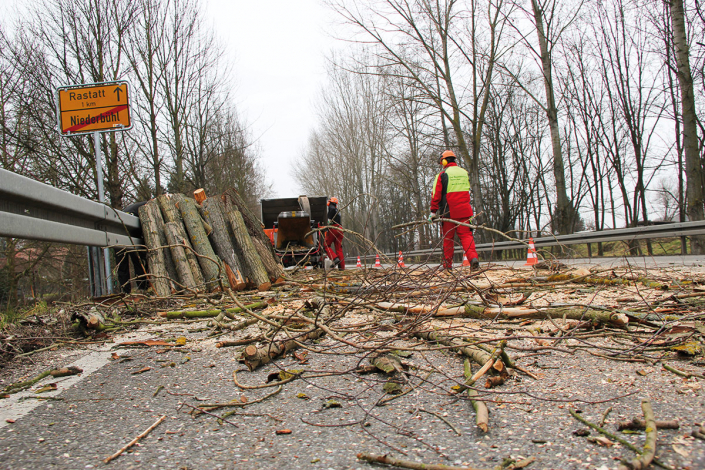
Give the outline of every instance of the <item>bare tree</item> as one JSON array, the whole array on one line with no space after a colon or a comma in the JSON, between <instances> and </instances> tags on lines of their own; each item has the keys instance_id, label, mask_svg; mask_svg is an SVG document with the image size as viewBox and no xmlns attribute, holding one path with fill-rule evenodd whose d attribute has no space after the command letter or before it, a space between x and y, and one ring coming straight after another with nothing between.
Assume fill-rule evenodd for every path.
<instances>
[{"instance_id":1,"label":"bare tree","mask_svg":"<svg viewBox=\"0 0 705 470\"><path fill-rule=\"evenodd\" d=\"M697 126L697 119L689 54L689 45L686 34L685 19L683 0L669 0L673 32L673 40L677 65L677 75L680 88L683 125L683 144L685 156L687 181L687 212L690 220L704 220L705 216L703 188L703 173L698 141ZM703 254L705 250L705 236L692 236L691 241L691 249L693 254Z\"/></svg>"},{"instance_id":2,"label":"bare tree","mask_svg":"<svg viewBox=\"0 0 705 470\"><path fill-rule=\"evenodd\" d=\"M170 0L167 4L167 20L165 24L165 40L158 49L156 56L158 67L164 73L160 92L164 100L169 129L165 139L170 152L173 165L168 186L171 192L182 192L186 190L186 181L184 165L185 155L185 135L191 102L191 97L197 82L198 70L194 67L199 55L204 52L198 49L195 39L201 28L200 14L197 2L193 0Z\"/></svg>"},{"instance_id":3,"label":"bare tree","mask_svg":"<svg viewBox=\"0 0 705 470\"><path fill-rule=\"evenodd\" d=\"M164 77L165 70L160 68L156 57L165 40L166 7L157 0L139 0L140 8L133 25L128 34L128 40L123 43L130 66L130 74L134 79L137 89L133 101L133 119L140 132L130 133L129 138L136 142L136 151L143 154L142 158L148 162L150 173L154 179L154 194L158 196L163 192L164 157L160 148L160 112L163 106L160 85ZM132 172L141 183L149 185L144 178L140 181L136 171ZM151 189L147 192L152 193Z\"/></svg>"},{"instance_id":4,"label":"bare tree","mask_svg":"<svg viewBox=\"0 0 705 470\"><path fill-rule=\"evenodd\" d=\"M430 1L388 0L354 0L350 2L342 0L330 0L331 5L352 25L361 31L379 48L380 68L392 68L396 74L401 74L418 88L440 113L443 133L446 137L443 146L455 148L468 167L476 212L481 212L483 207L479 168L480 144L495 63L501 53L499 47L506 14L504 1L485 3L487 25L480 27L477 20L484 6L478 1L461 2L457 0ZM453 129L452 140L448 138L446 123Z\"/></svg>"},{"instance_id":5,"label":"bare tree","mask_svg":"<svg viewBox=\"0 0 705 470\"><path fill-rule=\"evenodd\" d=\"M409 210L402 219L408 218L423 219L428 209L428 196L431 190L430 185L436 164L435 144L438 140L437 117L437 110L426 103L417 86L407 80L402 76L394 76L390 80L387 89L390 102L390 111L387 117L393 130L392 143L387 150L390 172L389 177L391 190L402 197L394 197L409 204ZM409 240L409 244L413 244L415 248L428 247L432 237L430 226L421 225L417 228L418 236Z\"/></svg>"},{"instance_id":6,"label":"bare tree","mask_svg":"<svg viewBox=\"0 0 705 470\"><path fill-rule=\"evenodd\" d=\"M634 5L615 0L611 6L598 9L599 36L603 77L614 119L619 120L632 155L630 164L614 159L613 163L623 195L632 194L624 200L627 224L634 225L641 221L648 221L648 213L646 188L664 163L664 159L652 158L649 151L658 128L657 124L663 114L665 100L660 91L658 62L649 53L650 37L645 33L644 18ZM626 171L633 171L633 180L629 181ZM646 243L650 253L651 246Z\"/></svg>"},{"instance_id":7,"label":"bare tree","mask_svg":"<svg viewBox=\"0 0 705 470\"><path fill-rule=\"evenodd\" d=\"M533 23L538 43L537 49L529 39L529 36L513 23L521 41L538 61L542 75L542 80L544 85L545 101L541 100L524 85L522 79L508 69L517 82L545 111L550 132L553 161L553 169L555 206L552 212L552 225L555 232L562 234L572 233L579 219L578 212L568 195L566 180L566 171L562 148L559 117L553 74L554 61L553 54L564 33L574 22L582 6L582 2L568 5L554 0L531 0L531 11L519 7Z\"/></svg>"},{"instance_id":8,"label":"bare tree","mask_svg":"<svg viewBox=\"0 0 705 470\"><path fill-rule=\"evenodd\" d=\"M251 209L256 213L255 209L259 203L259 199L270 196L272 189L266 178L266 169L261 166L258 157L259 151L257 143L251 138L250 133L246 125L235 109L231 108L223 108L219 113L212 125L211 131L214 135L213 141L215 145L214 156L207 163L205 169L207 183L204 187L208 194L218 194L231 187L235 187Z\"/></svg>"},{"instance_id":9,"label":"bare tree","mask_svg":"<svg viewBox=\"0 0 705 470\"><path fill-rule=\"evenodd\" d=\"M295 176L307 194L321 194L338 197L345 211L346 226L371 238L380 233L379 204L386 168L387 144L389 136L389 125L387 119L389 105L385 89L385 80L378 75L363 73L365 65L352 65L358 68L351 71L332 62L329 68L330 85L323 93L319 104L320 128L311 135L308 148L295 167ZM359 56L354 62L361 62Z\"/></svg>"}]
</instances>

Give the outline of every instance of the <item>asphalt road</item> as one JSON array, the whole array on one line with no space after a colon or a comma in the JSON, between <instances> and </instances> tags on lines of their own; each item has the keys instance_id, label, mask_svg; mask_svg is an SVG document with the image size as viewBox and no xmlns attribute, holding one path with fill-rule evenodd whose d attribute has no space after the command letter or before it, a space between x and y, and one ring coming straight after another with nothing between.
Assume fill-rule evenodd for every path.
<instances>
[{"instance_id":1,"label":"asphalt road","mask_svg":"<svg viewBox=\"0 0 705 470\"><path fill-rule=\"evenodd\" d=\"M609 406L614 407L608 423L641 415L640 398L650 396L659 419L678 419L683 428L676 431L660 431L658 457L677 468L705 468L705 442L688 437L693 425L705 422L704 395L696 378L687 383L668 372L641 364L615 363L609 365L588 354L525 355L521 363L540 377L538 381L519 376L490 401L490 432L482 433L474 424L474 412L468 400L447 392L462 378L458 356L437 351L411 357L419 366L417 389L381 408L373 405L384 395L379 377L360 378L345 372L365 359L357 354L311 354L305 366L292 357L277 360L253 373L240 371L238 379L248 385L264 384L268 374L282 368L326 372L319 377L287 383L278 395L248 406L221 423L212 415L191 416L192 406L215 402L253 402L276 389L240 390L233 385L232 371L243 368L236 362L234 348L214 348L197 333L188 333L183 326L164 331L123 336L93 351L57 351L37 356L34 371L73 364L84 369L82 376L54 380L58 390L39 395L33 389L0 401L0 469L156 468L177 469L235 468L240 469L372 469L381 467L358 461L355 454L361 451L392 455L420 462L493 468L507 458L536 457L531 469L614 469L620 457L632 458L633 454L619 445L609 448L593 444L573 433L584 427L568 414L568 409L578 409L586 419L597 422ZM118 345L126 340L182 335L190 337L186 346L178 348L153 347L134 349ZM165 415L167 419L130 450L108 464L101 462ZM424 367L430 363L442 373L428 379ZM623 437L643 446L643 434ZM334 399L341 407L326 407ZM113 352L121 359L110 360Z\"/></svg>"},{"instance_id":2,"label":"asphalt road","mask_svg":"<svg viewBox=\"0 0 705 470\"><path fill-rule=\"evenodd\" d=\"M29 390L0 400L0 469L162 468L167 469L372 469L380 467L356 459L358 452L384 454L419 462L492 469L507 459L536 458L530 469L616 469L621 458L633 458L633 452L618 444L602 446L574 433L587 429L568 413L573 409L592 422L599 422L612 407L605 427L616 434L616 421L642 416L641 399L649 398L659 420L678 420L679 430L660 430L656 456L674 469L705 469L705 442L689 436L694 427L705 424L705 392L702 379L677 377L656 363L611 361L583 348L540 347L533 336L511 340L510 356L538 379L518 373L499 389L480 390L490 409L489 432L484 433L475 426L475 412L466 395L454 395L451 387L462 382L462 358L445 350L414 351L410 359L409 392L383 406L375 406L386 395L382 388L387 379L379 374L359 375L350 372L360 364L368 364L369 354L324 337L305 360L288 355L249 373L236 359L239 348L215 348L215 340L206 338L205 322L145 326L86 349L58 349L14 361L0 388L50 369L74 365L83 369L82 375L41 381ZM264 386L269 375L284 369L305 369L308 378L288 382L272 397L275 388L239 389L232 380L236 369L240 382L249 386ZM235 414L223 421L209 414L192 415L193 408L206 403L239 403ZM107 464L102 462L156 422L162 415L167 418L131 449ZM133 346L124 342L149 339L174 340L183 335L187 341L183 346ZM670 364L704 374L702 358L680 362L673 356ZM499 321L490 327L498 336L520 324ZM644 433L621 435L637 447L644 446ZM628 340L615 335L608 345L622 347ZM46 383L56 383L56 391L36 393ZM698 269L700 259L683 260ZM587 341L600 342L599 334ZM377 329L384 335L384 324Z\"/></svg>"}]
</instances>

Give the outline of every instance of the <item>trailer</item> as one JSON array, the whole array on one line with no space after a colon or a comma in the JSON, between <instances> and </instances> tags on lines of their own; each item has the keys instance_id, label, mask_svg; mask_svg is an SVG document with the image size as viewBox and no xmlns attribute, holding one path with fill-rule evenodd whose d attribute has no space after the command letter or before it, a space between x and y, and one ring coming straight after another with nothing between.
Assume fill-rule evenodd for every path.
<instances>
[{"instance_id":1,"label":"trailer","mask_svg":"<svg viewBox=\"0 0 705 470\"><path fill-rule=\"evenodd\" d=\"M313 232L313 230L326 226L328 222L327 213L327 204L328 198L324 196L301 196L297 198L278 198L261 200L261 218L265 232L269 237L278 258L285 267L296 266L309 266L323 268L325 259L324 240L324 232Z\"/></svg>"}]
</instances>

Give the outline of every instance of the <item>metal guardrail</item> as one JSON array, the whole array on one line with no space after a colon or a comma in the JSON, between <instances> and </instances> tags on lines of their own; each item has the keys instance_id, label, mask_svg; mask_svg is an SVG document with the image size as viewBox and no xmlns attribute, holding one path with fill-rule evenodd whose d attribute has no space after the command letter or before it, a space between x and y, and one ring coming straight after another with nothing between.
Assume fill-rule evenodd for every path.
<instances>
[{"instance_id":1,"label":"metal guardrail","mask_svg":"<svg viewBox=\"0 0 705 470\"><path fill-rule=\"evenodd\" d=\"M0 236L14 237L44 241L102 247L125 245L142 244L141 227L138 217L111 208L103 204L95 202L6 170L0 169Z\"/></svg>"},{"instance_id":2,"label":"metal guardrail","mask_svg":"<svg viewBox=\"0 0 705 470\"><path fill-rule=\"evenodd\" d=\"M617 241L627 242L633 240L653 238L675 238L693 235L705 234L705 221L692 221L690 222L683 222L645 226L589 232L581 232L565 235L538 237L533 239L536 248L564 245L582 244ZM498 241L500 242L477 244L476 248L477 252L497 251L515 249L527 249L528 244L514 241ZM404 256L426 256L442 253L442 248L417 250L403 252ZM360 257L366 260L374 260L375 254ZM384 253L389 258L396 259L397 253ZM463 254L462 247L456 247L455 254ZM349 257L346 262L355 261L357 258Z\"/></svg>"}]
</instances>

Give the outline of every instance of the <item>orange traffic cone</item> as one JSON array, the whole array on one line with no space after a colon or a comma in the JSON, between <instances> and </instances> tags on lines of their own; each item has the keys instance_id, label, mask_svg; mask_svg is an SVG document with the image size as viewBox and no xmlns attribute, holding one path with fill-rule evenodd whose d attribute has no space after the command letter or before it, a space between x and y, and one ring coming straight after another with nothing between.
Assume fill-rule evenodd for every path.
<instances>
[{"instance_id":1,"label":"orange traffic cone","mask_svg":"<svg viewBox=\"0 0 705 470\"><path fill-rule=\"evenodd\" d=\"M470 263L468 259L466 254L464 254L463 259L462 266L470 266Z\"/></svg>"},{"instance_id":2,"label":"orange traffic cone","mask_svg":"<svg viewBox=\"0 0 705 470\"><path fill-rule=\"evenodd\" d=\"M376 256L375 265L374 263L374 268L382 268L380 261L380 258L378 253Z\"/></svg>"},{"instance_id":3,"label":"orange traffic cone","mask_svg":"<svg viewBox=\"0 0 705 470\"><path fill-rule=\"evenodd\" d=\"M403 258L402 252L400 249L399 253L398 262L398 267L406 267L404 263Z\"/></svg>"},{"instance_id":4,"label":"orange traffic cone","mask_svg":"<svg viewBox=\"0 0 705 470\"><path fill-rule=\"evenodd\" d=\"M357 258L357 262L356 267L358 268L362 268L361 259L359 255Z\"/></svg>"},{"instance_id":5,"label":"orange traffic cone","mask_svg":"<svg viewBox=\"0 0 705 470\"><path fill-rule=\"evenodd\" d=\"M527 261L525 265L526 266L532 266L537 264L538 263L538 259L534 243L533 238L530 238L527 256Z\"/></svg>"}]
</instances>

